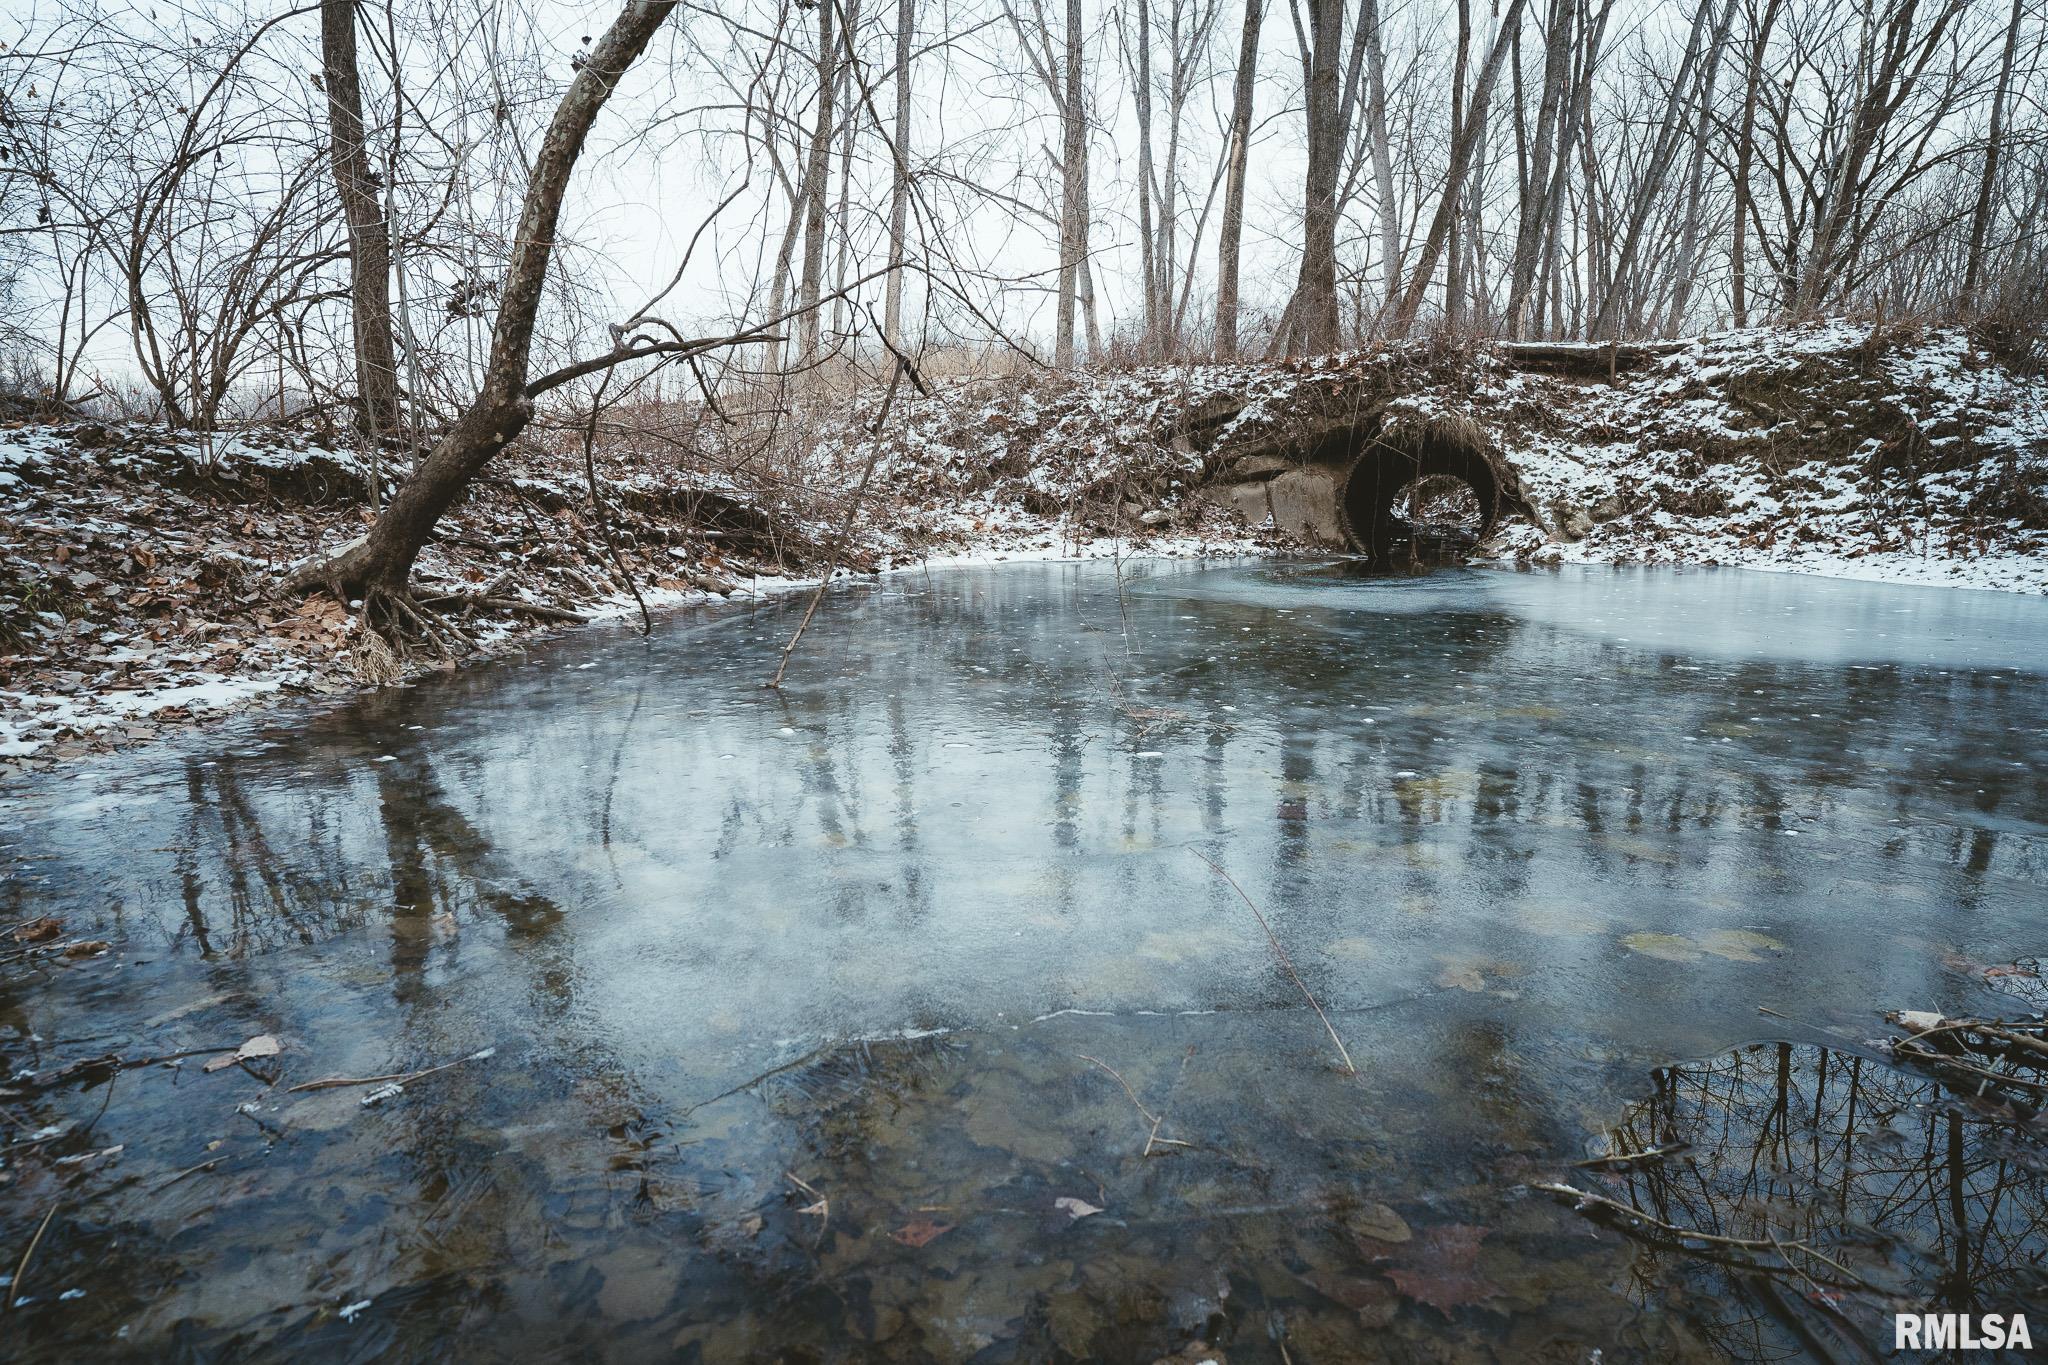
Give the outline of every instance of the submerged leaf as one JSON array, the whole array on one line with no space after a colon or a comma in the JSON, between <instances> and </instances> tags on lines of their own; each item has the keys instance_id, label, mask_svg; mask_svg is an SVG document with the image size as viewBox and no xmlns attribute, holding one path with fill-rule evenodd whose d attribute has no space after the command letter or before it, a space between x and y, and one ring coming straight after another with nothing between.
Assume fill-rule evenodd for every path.
<instances>
[{"instance_id":1,"label":"submerged leaf","mask_svg":"<svg viewBox=\"0 0 2048 1365\"><path fill-rule=\"evenodd\" d=\"M1386 1272L1404 1296L1448 1314L1457 1309L1496 1297L1503 1291L1476 1271L1478 1249L1488 1230L1480 1226L1452 1224L1426 1228L1400 1255L1399 1261Z\"/></svg>"},{"instance_id":2,"label":"submerged leaf","mask_svg":"<svg viewBox=\"0 0 2048 1365\"><path fill-rule=\"evenodd\" d=\"M1344 1225L1352 1234L1380 1242L1397 1244L1409 1242L1415 1234L1397 1211L1382 1203L1368 1201L1345 1210L1342 1216Z\"/></svg>"},{"instance_id":3,"label":"submerged leaf","mask_svg":"<svg viewBox=\"0 0 2048 1365\"><path fill-rule=\"evenodd\" d=\"M953 1225L936 1222L927 1218L919 1218L911 1221L891 1234L893 1239L907 1246L918 1248L923 1247L952 1229Z\"/></svg>"},{"instance_id":4,"label":"submerged leaf","mask_svg":"<svg viewBox=\"0 0 2048 1365\"><path fill-rule=\"evenodd\" d=\"M1640 932L1626 935L1622 941L1631 951L1665 961L1687 963L1699 961L1702 956L1699 946L1690 939L1680 935Z\"/></svg>"},{"instance_id":5,"label":"submerged leaf","mask_svg":"<svg viewBox=\"0 0 2048 1365\"><path fill-rule=\"evenodd\" d=\"M1745 930L1719 930L1707 935L1698 944L1703 951L1734 961L1763 961L1762 952L1779 953L1787 951L1784 944L1763 934Z\"/></svg>"}]
</instances>

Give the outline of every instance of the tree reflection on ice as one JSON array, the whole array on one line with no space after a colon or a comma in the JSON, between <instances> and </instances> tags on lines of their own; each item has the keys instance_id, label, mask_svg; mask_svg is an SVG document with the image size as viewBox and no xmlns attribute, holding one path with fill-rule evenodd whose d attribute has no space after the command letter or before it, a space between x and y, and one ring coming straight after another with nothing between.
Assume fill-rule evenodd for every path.
<instances>
[{"instance_id":1,"label":"tree reflection on ice","mask_svg":"<svg viewBox=\"0 0 2048 1365\"><path fill-rule=\"evenodd\" d=\"M1628 1233L1641 1246L1631 1270L1639 1299L1682 1297L1699 1318L1715 1319L1717 1343L1737 1360L1776 1359L1783 1333L1820 1358L1890 1352L1896 1312L2010 1313L2048 1309L2048 1149L2034 1109L1989 1085L1981 1096L1859 1055L1817 1046L1777 1043L1741 1048L1709 1060L1658 1070L1653 1092L1605 1136L1583 1212Z\"/></svg>"}]
</instances>

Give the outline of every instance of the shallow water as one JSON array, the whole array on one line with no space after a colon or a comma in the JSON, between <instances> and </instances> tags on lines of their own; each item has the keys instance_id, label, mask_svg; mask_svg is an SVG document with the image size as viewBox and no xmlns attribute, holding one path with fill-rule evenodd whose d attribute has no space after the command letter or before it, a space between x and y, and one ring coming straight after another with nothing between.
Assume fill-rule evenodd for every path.
<instances>
[{"instance_id":1,"label":"shallow water","mask_svg":"<svg viewBox=\"0 0 2048 1365\"><path fill-rule=\"evenodd\" d=\"M19 1287L5 1354L523 1358L552 1352L694 1359L1147 1360L1191 1346L1235 1360L1824 1358L1828 1331L1889 1348L1889 1314L1623 1236L1530 1189L1609 1149L1688 1061L1749 1084L1741 1044L1796 1042L1799 1078L1857 1063L1901 1095L1883 1131L1944 1123L1941 1092L1875 1061L1883 1008L2018 1013L1981 969L2039 949L2048 857L2048 602L2006 595L1860 585L1728 571L1459 571L1377 580L1338 565L1130 564L1006 566L897 576L833 593L778 695L761 689L801 601L672 616L650 640L606 629L333 710L276 714L0 797L0 924L51 914L106 956L0 966L0 1058L7 1068L0 1274L56 1207ZM1955 1161L2002 1171L1991 1217L2035 1220L1974 1244L1991 1310L2033 1304L2047 1330L2038 1168L2030 1149L1973 1122ZM1903 1298L1955 1297L1941 1209L1885 1229L1886 1289ZM1851 1159L1788 1181L1786 1226L1864 1229L1848 1195L1871 1172ZM207 1073L204 1060L55 1073L90 1057L153 1058L266 1033L282 1053ZM290 1093L304 1081L402 1074L455 1061L371 1106L368 1085ZM1205 858L1235 877L1330 1020L1354 1075L1239 892ZM1810 1095L1749 1151L1827 1126ZM1689 1209L1727 1183L1705 1154L1685 1159Z\"/></svg>"}]
</instances>

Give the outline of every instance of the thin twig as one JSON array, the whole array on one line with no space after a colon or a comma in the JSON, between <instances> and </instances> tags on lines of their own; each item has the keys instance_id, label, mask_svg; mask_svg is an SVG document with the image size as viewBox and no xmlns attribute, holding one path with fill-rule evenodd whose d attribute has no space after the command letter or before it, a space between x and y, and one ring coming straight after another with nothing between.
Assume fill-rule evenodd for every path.
<instances>
[{"instance_id":1,"label":"thin twig","mask_svg":"<svg viewBox=\"0 0 2048 1365\"><path fill-rule=\"evenodd\" d=\"M1120 1085L1144 1118L1156 1128L1160 1120L1144 1105L1135 1092L1117 1071L1099 1059L1089 1054L1074 1054L1107 1072Z\"/></svg>"},{"instance_id":2,"label":"thin twig","mask_svg":"<svg viewBox=\"0 0 2048 1365\"><path fill-rule=\"evenodd\" d=\"M774 675L764 686L779 690L791 657L812 619L839 566L839 560L870 481L884 448L877 435L897 392L906 367L900 362L895 369L880 411L872 426L869 455L829 551L823 575L792 637L784 647Z\"/></svg>"},{"instance_id":3,"label":"thin twig","mask_svg":"<svg viewBox=\"0 0 2048 1365\"><path fill-rule=\"evenodd\" d=\"M153 1188L152 1193L159 1192L194 1174L214 1169L225 1158L215 1157L188 1168L169 1177Z\"/></svg>"},{"instance_id":4,"label":"thin twig","mask_svg":"<svg viewBox=\"0 0 2048 1365\"><path fill-rule=\"evenodd\" d=\"M20 1259L13 1278L5 1293L8 1307L11 1311L20 1299L26 1269L46 1230L61 1204L60 1200L53 1202Z\"/></svg>"},{"instance_id":5,"label":"thin twig","mask_svg":"<svg viewBox=\"0 0 2048 1365\"><path fill-rule=\"evenodd\" d=\"M785 1176L802 1190L810 1195L816 1202L808 1209L798 1210L802 1213L816 1212L821 1219L819 1230L819 1239L821 1243L830 1219L829 1199L800 1177L791 1172L785 1171Z\"/></svg>"},{"instance_id":6,"label":"thin twig","mask_svg":"<svg viewBox=\"0 0 2048 1365\"><path fill-rule=\"evenodd\" d=\"M1345 1072L1356 1075L1357 1069L1344 1044L1324 1011L1300 976L1289 956L1259 909L1227 870L1197 850L1189 848L1192 853L1227 881L1255 916L1284 968L1324 1025L1343 1060Z\"/></svg>"},{"instance_id":7,"label":"thin twig","mask_svg":"<svg viewBox=\"0 0 2048 1365\"><path fill-rule=\"evenodd\" d=\"M1181 1068L1169 1093L1167 1105L1162 1107L1160 1115L1154 1120L1141 1156L1149 1158L1155 1146L1191 1146L1191 1144L1172 1139L1163 1139L1158 1136L1159 1129L1166 1120L1170 1107L1195 1051L1194 1046L1189 1046L1184 1053Z\"/></svg>"},{"instance_id":8,"label":"thin twig","mask_svg":"<svg viewBox=\"0 0 2048 1365\"><path fill-rule=\"evenodd\" d=\"M383 1083L408 1084L413 1081L446 1071L470 1061L481 1060L495 1050L488 1048L447 1063L417 1071L359 1078L326 1078L308 1082L288 1088L287 1093L296 1093Z\"/></svg>"}]
</instances>

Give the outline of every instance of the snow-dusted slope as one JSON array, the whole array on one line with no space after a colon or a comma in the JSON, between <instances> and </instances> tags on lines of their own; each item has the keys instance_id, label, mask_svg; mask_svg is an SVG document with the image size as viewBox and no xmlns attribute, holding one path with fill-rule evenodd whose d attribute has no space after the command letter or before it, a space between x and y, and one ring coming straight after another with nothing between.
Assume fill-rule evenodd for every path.
<instances>
[{"instance_id":1,"label":"snow-dusted slope","mask_svg":"<svg viewBox=\"0 0 2048 1365\"><path fill-rule=\"evenodd\" d=\"M1794 330L1734 332L1705 337L1653 368L1609 386L1496 373L1485 383L1475 406L1499 414L1502 448L1549 525L1511 525L1496 540L1500 554L1575 561L1716 563L1840 576L2048 592L2048 381L2015 374L1958 330L1929 330L1874 337L1868 327L1835 323Z\"/></svg>"}]
</instances>

